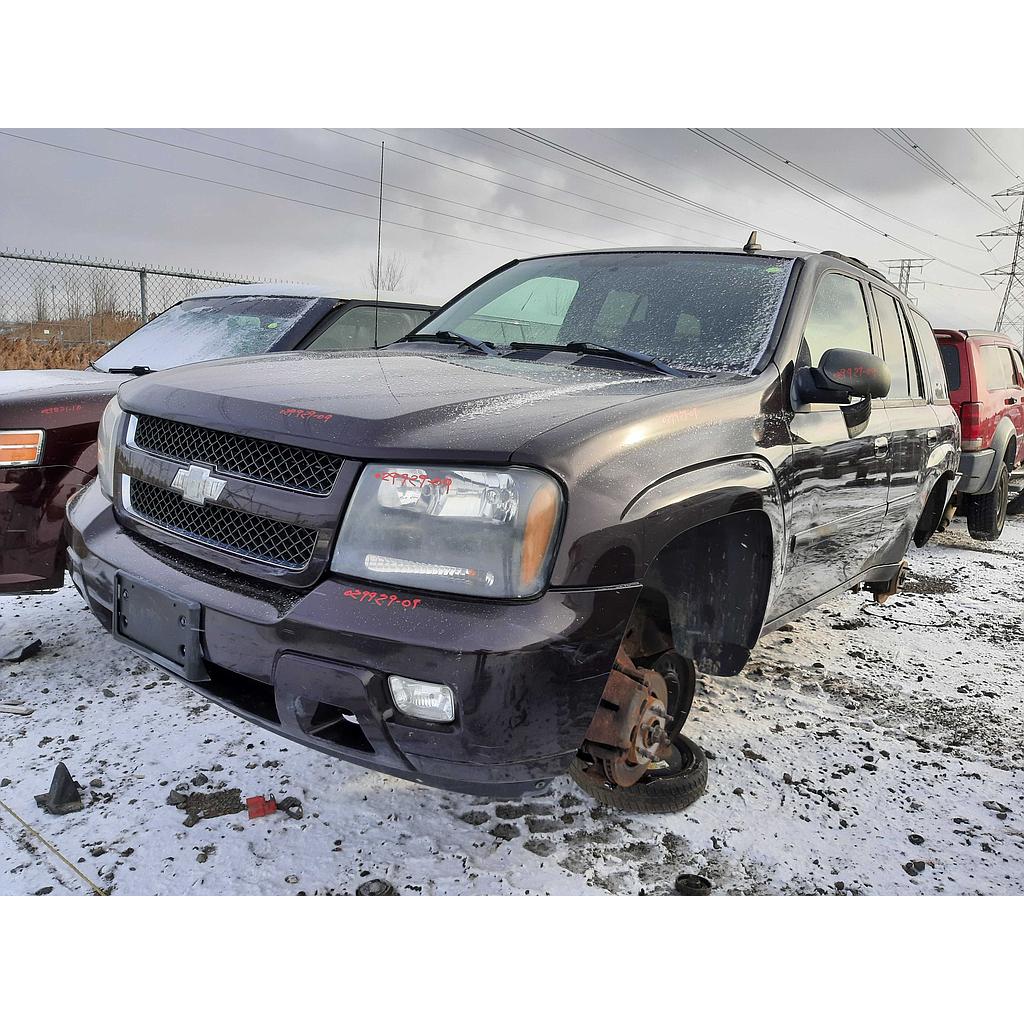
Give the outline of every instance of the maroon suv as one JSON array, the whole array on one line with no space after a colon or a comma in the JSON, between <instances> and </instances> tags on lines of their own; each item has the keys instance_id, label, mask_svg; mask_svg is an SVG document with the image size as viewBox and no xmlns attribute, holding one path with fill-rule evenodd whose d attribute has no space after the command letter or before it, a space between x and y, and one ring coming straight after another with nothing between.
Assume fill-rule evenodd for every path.
<instances>
[{"instance_id":1,"label":"maroon suv","mask_svg":"<svg viewBox=\"0 0 1024 1024\"><path fill-rule=\"evenodd\" d=\"M383 346L412 331L433 311L430 306L393 302L374 302L341 298L338 292L305 285L237 285L182 301L140 328L85 370L16 370L0 372L0 595L53 589L63 585L65 568L63 534L65 507L70 496L95 475L97 430L103 410L125 379L174 366L216 359L304 349L311 351L363 350ZM306 410L294 409L293 414L300 418Z\"/></svg>"},{"instance_id":2,"label":"maroon suv","mask_svg":"<svg viewBox=\"0 0 1024 1024\"><path fill-rule=\"evenodd\" d=\"M1024 461L1024 361L1019 347L1006 336L986 331L941 329L935 332L947 379L950 400L958 412L962 427L961 478L958 489L958 504L966 513L970 535L976 539L995 540L1000 536L1006 520L1011 475Z\"/></svg>"}]
</instances>

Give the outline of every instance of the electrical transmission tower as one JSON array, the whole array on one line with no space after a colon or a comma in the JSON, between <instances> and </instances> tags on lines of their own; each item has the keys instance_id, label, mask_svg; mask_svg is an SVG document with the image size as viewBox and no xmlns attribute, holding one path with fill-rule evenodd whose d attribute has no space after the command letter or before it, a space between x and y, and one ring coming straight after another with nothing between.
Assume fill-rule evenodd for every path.
<instances>
[{"instance_id":1,"label":"electrical transmission tower","mask_svg":"<svg viewBox=\"0 0 1024 1024\"><path fill-rule=\"evenodd\" d=\"M1022 201L1016 225L1011 224L980 235L981 239L988 237L996 238L1009 237L1014 239L1013 257L1008 265L984 273L984 277L1007 277L1007 282L995 327L996 331L1014 334L1018 341L1024 340L1024 245L1022 241L1024 228L1024 185L1019 185L996 194L997 197L1011 197Z\"/></svg>"},{"instance_id":2,"label":"electrical transmission tower","mask_svg":"<svg viewBox=\"0 0 1024 1024\"><path fill-rule=\"evenodd\" d=\"M933 260L927 259L901 258L903 259L882 261L889 269L889 277L892 281L894 271L898 271L898 286L908 297L911 284L920 284L924 282L920 279L912 276L914 272L922 269Z\"/></svg>"}]
</instances>

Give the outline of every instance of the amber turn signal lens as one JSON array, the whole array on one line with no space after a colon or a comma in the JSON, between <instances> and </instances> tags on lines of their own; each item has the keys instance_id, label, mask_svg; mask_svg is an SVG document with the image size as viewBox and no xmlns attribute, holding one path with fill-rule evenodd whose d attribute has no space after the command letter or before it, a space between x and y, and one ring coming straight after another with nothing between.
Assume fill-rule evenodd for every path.
<instances>
[{"instance_id":1,"label":"amber turn signal lens","mask_svg":"<svg viewBox=\"0 0 1024 1024\"><path fill-rule=\"evenodd\" d=\"M0 431L0 466L20 466L34 464L40 459L43 444L44 432L40 430L33 431Z\"/></svg>"},{"instance_id":2,"label":"amber turn signal lens","mask_svg":"<svg viewBox=\"0 0 1024 1024\"><path fill-rule=\"evenodd\" d=\"M545 483L535 492L528 509L522 547L522 553L520 567L520 582L523 588L528 590L536 582L544 567L552 542L559 509L557 489L553 483Z\"/></svg>"}]
</instances>

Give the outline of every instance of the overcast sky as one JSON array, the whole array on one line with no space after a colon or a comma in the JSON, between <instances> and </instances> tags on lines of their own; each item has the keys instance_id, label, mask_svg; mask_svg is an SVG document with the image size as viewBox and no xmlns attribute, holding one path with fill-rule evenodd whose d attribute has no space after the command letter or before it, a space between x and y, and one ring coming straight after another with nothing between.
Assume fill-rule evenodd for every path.
<instances>
[{"instance_id":1,"label":"overcast sky","mask_svg":"<svg viewBox=\"0 0 1024 1024\"><path fill-rule=\"evenodd\" d=\"M228 129L35 130L6 128L35 142L0 135L0 247L62 252L245 276L340 284L345 292L367 293L367 267L375 259L379 143L386 142L383 251L403 257L408 267L402 297L443 300L491 269L518 255L615 245L742 245L754 224L765 248L838 249L878 266L886 259L934 257L910 291L936 326L992 327L1006 279L992 292L979 273L1006 264L1013 253L1009 238L987 253L976 235L1017 218L1010 199L991 200L991 194L1023 183L1024 131L1017 129L881 129L739 129L701 130L722 145L683 129L529 129L532 139L508 129L341 129Z\"/></svg>"}]
</instances>

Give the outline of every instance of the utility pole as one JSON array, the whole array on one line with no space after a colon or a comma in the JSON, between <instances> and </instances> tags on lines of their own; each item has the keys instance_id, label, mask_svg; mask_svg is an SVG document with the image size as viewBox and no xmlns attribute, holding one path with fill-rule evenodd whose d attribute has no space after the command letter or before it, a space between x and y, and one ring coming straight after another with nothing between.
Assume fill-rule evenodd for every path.
<instances>
[{"instance_id":1,"label":"utility pole","mask_svg":"<svg viewBox=\"0 0 1024 1024\"><path fill-rule=\"evenodd\" d=\"M983 277L1007 277L1007 283L995 325L995 331L1015 334L1017 342L1024 341L1024 245L1021 240L1024 233L1024 185L1019 185L994 195L998 197L1012 197L1021 204L1016 225L1007 225L977 236L981 238L993 238L1010 237L1014 239L1013 255L1009 264L984 273Z\"/></svg>"},{"instance_id":2,"label":"utility pole","mask_svg":"<svg viewBox=\"0 0 1024 1024\"><path fill-rule=\"evenodd\" d=\"M923 284L920 278L913 278L913 273L922 269L933 260L928 259L902 258L897 260L882 261L889 269L889 279L892 280L893 272L898 271L898 288L909 296L909 291L911 284Z\"/></svg>"}]
</instances>

